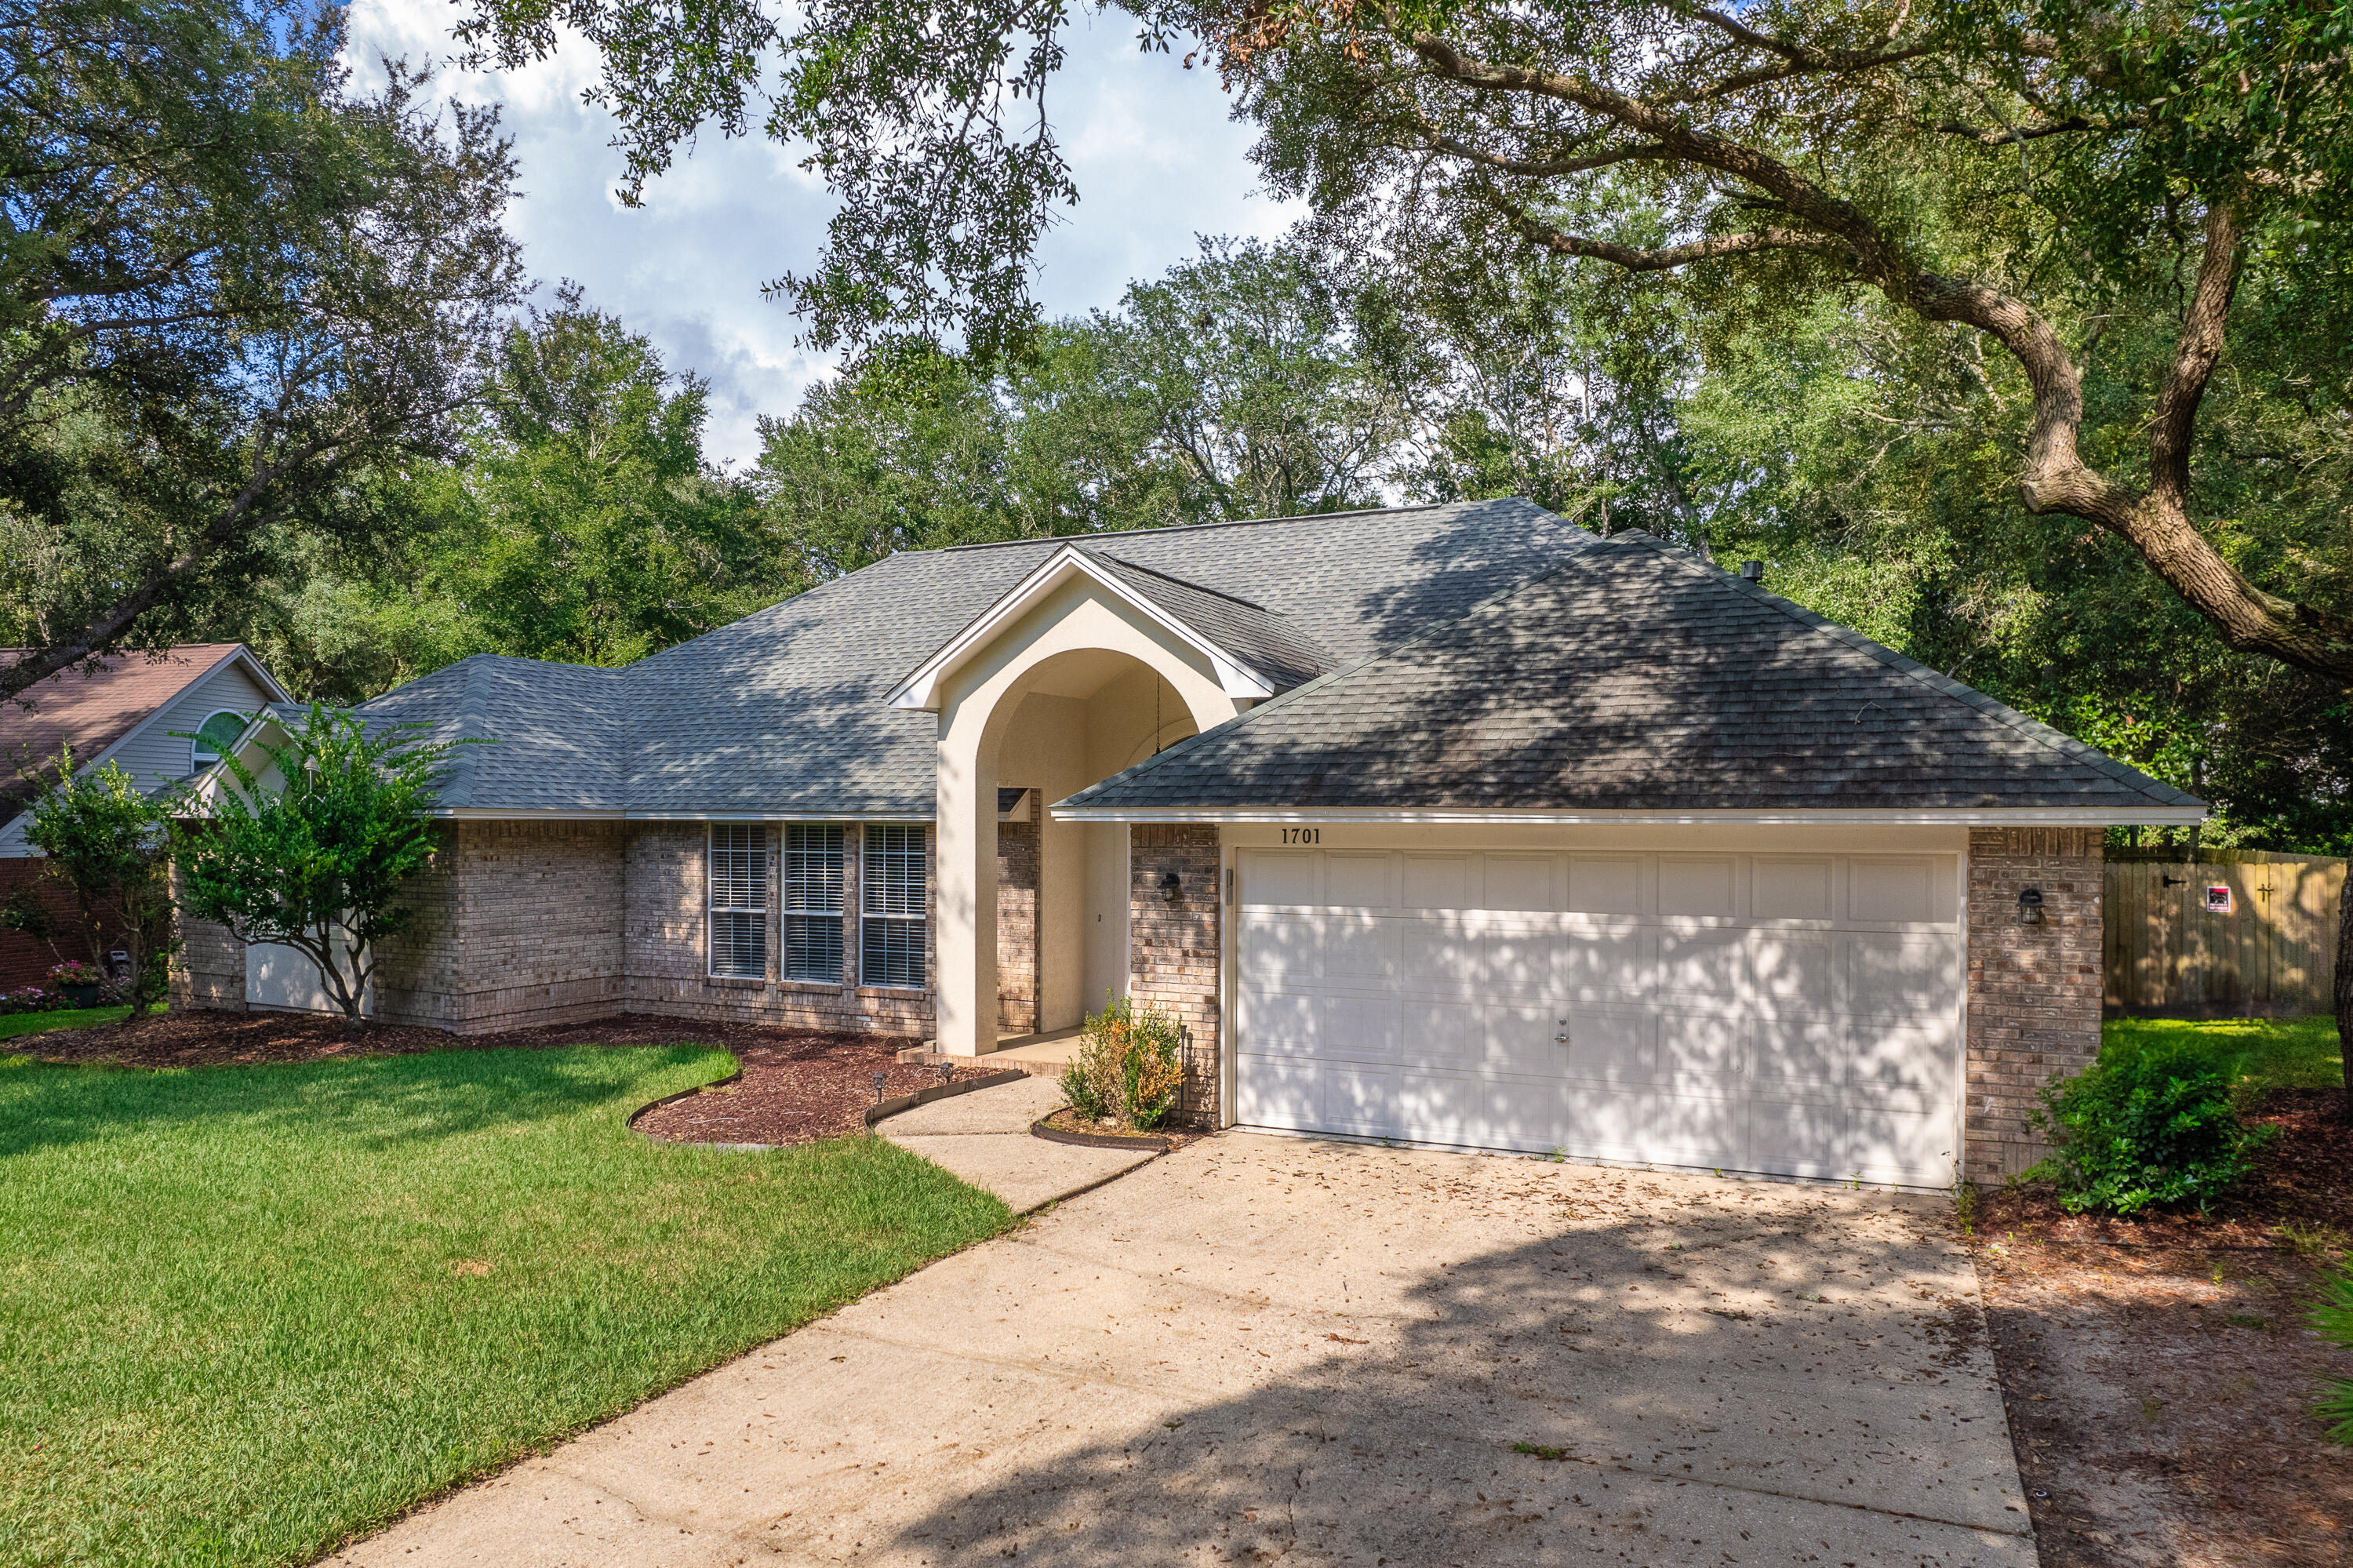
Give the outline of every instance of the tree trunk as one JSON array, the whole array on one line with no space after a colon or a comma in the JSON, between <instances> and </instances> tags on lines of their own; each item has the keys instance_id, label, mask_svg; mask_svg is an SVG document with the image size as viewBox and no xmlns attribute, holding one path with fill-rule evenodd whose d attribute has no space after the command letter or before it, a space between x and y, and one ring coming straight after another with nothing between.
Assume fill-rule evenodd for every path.
<instances>
[{"instance_id":1,"label":"tree trunk","mask_svg":"<svg viewBox=\"0 0 2353 1568\"><path fill-rule=\"evenodd\" d=\"M2340 1040L2340 1052L2346 1086L2346 1104L2343 1110L2348 1124L2353 1124L2353 865L2349 865L2340 899L2338 947L2334 973L2334 1010Z\"/></svg>"}]
</instances>

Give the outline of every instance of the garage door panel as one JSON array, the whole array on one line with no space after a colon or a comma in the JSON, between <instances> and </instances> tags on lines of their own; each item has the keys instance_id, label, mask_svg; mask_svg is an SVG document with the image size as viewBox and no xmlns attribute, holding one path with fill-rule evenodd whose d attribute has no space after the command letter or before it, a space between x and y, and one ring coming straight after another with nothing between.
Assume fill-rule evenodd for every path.
<instances>
[{"instance_id":1,"label":"garage door panel","mask_svg":"<svg viewBox=\"0 0 2353 1568\"><path fill-rule=\"evenodd\" d=\"M1336 1065L1322 1071L1321 1129L1357 1136L1396 1137L1403 1130L1400 1117L1399 1074L1396 1068L1383 1070Z\"/></svg>"},{"instance_id":2,"label":"garage door panel","mask_svg":"<svg viewBox=\"0 0 2353 1568\"><path fill-rule=\"evenodd\" d=\"M1852 857L1848 863L1848 919L1869 924L1955 924L1951 885L1951 861L1942 857Z\"/></svg>"},{"instance_id":3,"label":"garage door panel","mask_svg":"<svg viewBox=\"0 0 2353 1568\"><path fill-rule=\"evenodd\" d=\"M1604 857L1570 856L1567 864L1567 909L1573 913L1630 916L1645 914L1642 888L1644 863L1640 857Z\"/></svg>"},{"instance_id":4,"label":"garage door panel","mask_svg":"<svg viewBox=\"0 0 2353 1568\"><path fill-rule=\"evenodd\" d=\"M1715 1014L1669 1012L1660 1015L1656 1081L1672 1087L1734 1090L1744 1086L1746 1075L1747 1036L1751 1026L1744 1020Z\"/></svg>"},{"instance_id":5,"label":"garage door panel","mask_svg":"<svg viewBox=\"0 0 2353 1568\"><path fill-rule=\"evenodd\" d=\"M1537 1078L1485 1079L1482 1086L1482 1118L1493 1146L1532 1151L1547 1151L1563 1144L1567 1137L1565 1102L1568 1091L1558 1081Z\"/></svg>"},{"instance_id":6,"label":"garage door panel","mask_svg":"<svg viewBox=\"0 0 2353 1568\"><path fill-rule=\"evenodd\" d=\"M1318 885L1320 857L1313 853L1251 852L1245 860L1242 894L1250 906L1313 906L1323 903Z\"/></svg>"},{"instance_id":7,"label":"garage door panel","mask_svg":"<svg viewBox=\"0 0 2353 1568\"><path fill-rule=\"evenodd\" d=\"M1849 1176L1854 1169L1848 1153L1848 1110L1835 1100L1759 1098L1750 1101L1751 1168L1766 1172L1835 1179Z\"/></svg>"},{"instance_id":8,"label":"garage door panel","mask_svg":"<svg viewBox=\"0 0 2353 1568\"><path fill-rule=\"evenodd\" d=\"M1469 1001L1439 1001L1408 999L1399 1005L1399 1059L1408 1064L1439 1067L1473 1068L1481 1062L1482 1048L1479 1005Z\"/></svg>"},{"instance_id":9,"label":"garage door panel","mask_svg":"<svg viewBox=\"0 0 2353 1568\"><path fill-rule=\"evenodd\" d=\"M1326 1060L1352 1062L1395 1061L1398 1054L1398 1001L1393 997L1324 994L1316 1001L1317 1055Z\"/></svg>"},{"instance_id":10,"label":"garage door panel","mask_svg":"<svg viewBox=\"0 0 2353 1568\"><path fill-rule=\"evenodd\" d=\"M1313 1131L1320 1127L1322 1110L1320 1099L1321 1069L1306 1061L1256 1055L1253 1052L1238 1058L1237 1118L1254 1126Z\"/></svg>"},{"instance_id":11,"label":"garage door panel","mask_svg":"<svg viewBox=\"0 0 2353 1568\"><path fill-rule=\"evenodd\" d=\"M1659 934L1647 928L1605 927L1573 930L1567 938L1551 938L1558 950L1556 966L1563 993L1573 1001L1647 1001L1658 991Z\"/></svg>"},{"instance_id":12,"label":"garage door panel","mask_svg":"<svg viewBox=\"0 0 2353 1568\"><path fill-rule=\"evenodd\" d=\"M1735 918L1742 913L1738 906L1738 862L1733 857L1692 858L1662 855L1657 862L1658 899L1657 911L1661 916Z\"/></svg>"},{"instance_id":13,"label":"garage door panel","mask_svg":"<svg viewBox=\"0 0 2353 1568\"><path fill-rule=\"evenodd\" d=\"M1845 1006L1856 1012L1910 1015L1953 1012L1957 1007L1958 938L1855 936L1841 938L1847 981Z\"/></svg>"},{"instance_id":14,"label":"garage door panel","mask_svg":"<svg viewBox=\"0 0 2353 1568\"><path fill-rule=\"evenodd\" d=\"M1392 879L1395 857L1388 853L1353 853L1332 852L1325 855L1324 895L1322 902L1327 906L1385 912L1394 907Z\"/></svg>"},{"instance_id":15,"label":"garage door panel","mask_svg":"<svg viewBox=\"0 0 2353 1568\"><path fill-rule=\"evenodd\" d=\"M1386 983L1395 978L1400 924L1384 916L1341 909L1322 916L1321 976L1327 980L1368 980Z\"/></svg>"},{"instance_id":16,"label":"garage door panel","mask_svg":"<svg viewBox=\"0 0 2353 1568\"><path fill-rule=\"evenodd\" d=\"M1563 1126L1556 1143L1572 1153L1603 1159L1641 1160L1651 1128L1656 1120L1655 1096L1650 1092L1568 1086L1563 1093Z\"/></svg>"},{"instance_id":17,"label":"garage door panel","mask_svg":"<svg viewBox=\"0 0 2353 1568\"><path fill-rule=\"evenodd\" d=\"M1861 1106L1851 1109L1847 1146L1848 1173L1868 1182L1886 1181L1931 1184L1948 1180L1953 1166L1955 1118L1950 1105L1931 1109L1903 1110Z\"/></svg>"},{"instance_id":18,"label":"garage door panel","mask_svg":"<svg viewBox=\"0 0 2353 1568\"><path fill-rule=\"evenodd\" d=\"M1806 858L1758 857L1753 862L1751 915L1756 919L1794 919L1829 921L1833 916L1833 861L1825 856Z\"/></svg>"},{"instance_id":19,"label":"garage door panel","mask_svg":"<svg viewBox=\"0 0 2353 1568\"><path fill-rule=\"evenodd\" d=\"M1747 998L1761 1012L1770 1015L1792 1010L1813 1012L1829 1011L1835 1006L1836 944L1829 937L1771 931L1750 934L1747 943L1749 990Z\"/></svg>"},{"instance_id":20,"label":"garage door panel","mask_svg":"<svg viewBox=\"0 0 2353 1568\"><path fill-rule=\"evenodd\" d=\"M1667 931L1659 937L1658 989L1663 998L1696 997L1725 1001L1744 1000L1749 987L1747 932L1713 929L1694 932Z\"/></svg>"},{"instance_id":21,"label":"garage door panel","mask_svg":"<svg viewBox=\"0 0 2353 1568\"><path fill-rule=\"evenodd\" d=\"M1240 991L1241 1022L1249 1053L1285 1055L1307 1055L1314 1054L1319 1038L1316 997L1311 993L1267 990L1252 987Z\"/></svg>"},{"instance_id":22,"label":"garage door panel","mask_svg":"<svg viewBox=\"0 0 2353 1568\"><path fill-rule=\"evenodd\" d=\"M1430 994L1466 993L1475 990L1483 961L1482 938L1467 930L1460 914L1426 914L1399 916L1397 922L1397 969L1399 984L1408 991Z\"/></svg>"},{"instance_id":23,"label":"garage door panel","mask_svg":"<svg viewBox=\"0 0 2353 1568\"><path fill-rule=\"evenodd\" d=\"M1557 856L1489 854L1482 856L1483 909L1515 912L1552 912L1561 908Z\"/></svg>"},{"instance_id":24,"label":"garage door panel","mask_svg":"<svg viewBox=\"0 0 2353 1568\"><path fill-rule=\"evenodd\" d=\"M1474 1075L1419 1073L1408 1068L1399 1075L1396 1122L1402 1135L1422 1141L1476 1145L1483 1142L1485 1085Z\"/></svg>"},{"instance_id":25,"label":"garage door panel","mask_svg":"<svg viewBox=\"0 0 2353 1568\"><path fill-rule=\"evenodd\" d=\"M1567 1046L1556 1048L1567 1076L1573 1080L1645 1087L1655 1080L1660 1018L1652 1012L1636 1009L1588 1008L1576 1010L1570 1016Z\"/></svg>"},{"instance_id":26,"label":"garage door panel","mask_svg":"<svg viewBox=\"0 0 2353 1568\"><path fill-rule=\"evenodd\" d=\"M1849 1019L1849 1085L1880 1098L1894 1093L1950 1101L1954 1089L1957 1028L1944 1023L1924 1024L1905 1020Z\"/></svg>"},{"instance_id":27,"label":"garage door panel","mask_svg":"<svg viewBox=\"0 0 2353 1568\"><path fill-rule=\"evenodd\" d=\"M1482 956L1481 980L1491 991L1506 994L1553 997L1562 994L1561 970L1566 959L1564 941L1556 929L1514 926L1486 931L1481 941Z\"/></svg>"},{"instance_id":28,"label":"garage door panel","mask_svg":"<svg viewBox=\"0 0 2353 1568\"><path fill-rule=\"evenodd\" d=\"M1476 906L1477 901L1472 885L1472 857L1467 854L1433 855L1408 853L1402 857L1401 869L1400 906L1406 909L1459 910Z\"/></svg>"},{"instance_id":29,"label":"garage door panel","mask_svg":"<svg viewBox=\"0 0 2353 1568\"><path fill-rule=\"evenodd\" d=\"M1482 1008L1484 1042L1481 1065L1496 1074L1540 1075L1556 1079L1560 1074L1567 1048L1556 1037L1567 1032L1567 1016L1555 1007L1490 1003Z\"/></svg>"},{"instance_id":30,"label":"garage door panel","mask_svg":"<svg viewBox=\"0 0 2353 1568\"><path fill-rule=\"evenodd\" d=\"M1847 1082L1845 1021L1835 1017L1785 1017L1757 1021L1753 1027L1752 1078L1762 1085L1799 1084L1834 1089Z\"/></svg>"},{"instance_id":31,"label":"garage door panel","mask_svg":"<svg viewBox=\"0 0 2353 1568\"><path fill-rule=\"evenodd\" d=\"M1749 1102L1739 1097L1699 1097L1662 1092L1651 1100L1651 1125L1645 1147L1656 1151L1651 1158L1667 1161L1718 1167L1743 1167L1747 1161L1749 1150Z\"/></svg>"},{"instance_id":32,"label":"garage door panel","mask_svg":"<svg viewBox=\"0 0 2353 1568\"><path fill-rule=\"evenodd\" d=\"M1238 959L1243 974L1255 983L1271 985L1313 979L1318 972L1322 916L1303 913L1284 916L1250 915L1240 923Z\"/></svg>"}]
</instances>

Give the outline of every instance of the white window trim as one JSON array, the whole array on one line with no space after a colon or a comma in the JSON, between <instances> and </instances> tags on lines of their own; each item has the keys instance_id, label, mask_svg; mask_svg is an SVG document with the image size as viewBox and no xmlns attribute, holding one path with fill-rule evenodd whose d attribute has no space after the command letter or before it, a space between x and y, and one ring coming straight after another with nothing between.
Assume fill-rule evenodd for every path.
<instances>
[{"instance_id":1,"label":"white window trim","mask_svg":"<svg viewBox=\"0 0 2353 1568\"><path fill-rule=\"evenodd\" d=\"M859 889L859 989L894 991L918 995L929 993L932 986L930 911L935 843L929 823L871 823L861 824L858 869ZM871 872L878 858L871 853L871 829L878 827L900 827L920 832L923 836L922 864L923 882L923 914L906 915L870 908ZM923 929L923 980L915 985L875 980L866 973L864 948L870 921L892 921L915 925Z\"/></svg>"},{"instance_id":2,"label":"white window trim","mask_svg":"<svg viewBox=\"0 0 2353 1568\"><path fill-rule=\"evenodd\" d=\"M251 715L233 707L222 707L207 713L190 735L190 773L194 774L218 763L223 753L216 751L207 756L198 749L203 746L202 731L213 719L225 715L237 718L241 731L251 724Z\"/></svg>"},{"instance_id":3,"label":"white window trim","mask_svg":"<svg viewBox=\"0 0 2353 1568\"><path fill-rule=\"evenodd\" d=\"M765 982L769 979L768 937L773 930L773 879L768 870L772 859L765 824L716 823L707 826L703 866L706 895L703 930L707 978L740 981L754 980ZM738 830L750 825L762 862L758 906L720 904L718 885L712 874L713 858L718 852L716 839L721 828ZM724 972L716 969L715 916L724 914L760 916L762 921L761 962L758 975Z\"/></svg>"}]
</instances>

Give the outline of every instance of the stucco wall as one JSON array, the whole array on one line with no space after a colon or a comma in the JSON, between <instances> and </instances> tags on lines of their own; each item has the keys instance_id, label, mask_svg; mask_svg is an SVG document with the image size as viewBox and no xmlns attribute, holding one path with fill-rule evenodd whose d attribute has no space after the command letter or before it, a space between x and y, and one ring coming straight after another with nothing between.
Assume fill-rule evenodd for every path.
<instances>
[{"instance_id":1,"label":"stucco wall","mask_svg":"<svg viewBox=\"0 0 2353 1568\"><path fill-rule=\"evenodd\" d=\"M1176 1016L1187 1033L1187 1072L1176 1118L1187 1126L1212 1127L1218 1124L1223 1027L1219 999L1221 894L1219 833L1214 825L1135 825L1130 827L1130 911L1132 1000ZM1172 872L1179 881L1173 899L1163 884Z\"/></svg>"},{"instance_id":2,"label":"stucco wall","mask_svg":"<svg viewBox=\"0 0 2353 1568\"><path fill-rule=\"evenodd\" d=\"M2045 1084L2083 1070L2096 1057L2101 1041L2103 836L2098 829L1978 829L1970 832L1968 888L1968 1012L1964 1174L1975 1181L2000 1180L2034 1164L2048 1148L2027 1121ZM2042 894L2043 922L2030 926L2020 919L2019 894L2030 887Z\"/></svg>"}]
</instances>

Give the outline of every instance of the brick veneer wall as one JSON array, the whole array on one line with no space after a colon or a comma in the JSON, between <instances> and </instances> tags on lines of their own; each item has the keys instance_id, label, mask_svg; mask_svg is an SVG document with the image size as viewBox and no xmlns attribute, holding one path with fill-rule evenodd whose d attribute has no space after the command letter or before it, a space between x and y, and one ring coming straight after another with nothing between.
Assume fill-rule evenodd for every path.
<instances>
[{"instance_id":1,"label":"brick veneer wall","mask_svg":"<svg viewBox=\"0 0 2353 1568\"><path fill-rule=\"evenodd\" d=\"M619 1011L623 998L624 833L619 822L462 821L406 894L420 914L415 932L385 946L377 975L379 1017L438 1023L463 1035L599 1018Z\"/></svg>"},{"instance_id":2,"label":"brick veneer wall","mask_svg":"<svg viewBox=\"0 0 2353 1568\"><path fill-rule=\"evenodd\" d=\"M75 898L62 880L44 874L48 861L37 856L0 858L0 902L29 887L56 927L55 951L48 942L0 927L0 991L48 984L48 970L62 959L81 959L104 967L104 954L91 951Z\"/></svg>"},{"instance_id":3,"label":"brick veneer wall","mask_svg":"<svg viewBox=\"0 0 2353 1568\"><path fill-rule=\"evenodd\" d=\"M2103 835L2098 829L1975 829L1970 833L1968 858L1967 1086L1964 1174L1974 1181L1999 1180L2031 1166L2048 1149L2026 1119L2038 1104L2037 1091L2055 1078L2078 1073L2096 1057L2101 1039ZM2043 895L2043 924L2030 927L2020 921L2018 896L2030 886Z\"/></svg>"},{"instance_id":4,"label":"brick veneer wall","mask_svg":"<svg viewBox=\"0 0 2353 1568\"><path fill-rule=\"evenodd\" d=\"M781 981L777 894L779 829L769 828L771 870L768 972L766 980L713 978L707 973L706 828L700 822L629 824L626 857L626 1011L667 1016L872 1032L921 1038L933 1033L932 991ZM851 823L844 834L846 904L844 939L846 966L855 975L859 951L858 914L862 828ZM926 920L926 975L936 973L934 922ZM936 874L929 882L935 897Z\"/></svg>"},{"instance_id":5,"label":"brick veneer wall","mask_svg":"<svg viewBox=\"0 0 2353 1568\"><path fill-rule=\"evenodd\" d=\"M1176 1017L1187 1032L1186 1079L1176 1118L1190 1126L1214 1127L1219 1121L1222 1025L1219 1001L1221 888L1219 829L1212 825L1135 825L1131 826L1130 912L1132 999L1138 1006L1150 1004ZM1182 879L1178 898L1172 904L1160 884L1171 870Z\"/></svg>"},{"instance_id":6,"label":"brick veneer wall","mask_svg":"<svg viewBox=\"0 0 2353 1568\"><path fill-rule=\"evenodd\" d=\"M219 924L180 916L177 920L181 947L173 959L168 974L168 1004L173 1010L203 1009L246 1012L246 945ZM173 895L176 906L184 891L177 864L171 870Z\"/></svg>"},{"instance_id":7,"label":"brick veneer wall","mask_svg":"<svg viewBox=\"0 0 2353 1568\"><path fill-rule=\"evenodd\" d=\"M997 957L999 1029L1010 1033L1030 1033L1038 1030L1039 966L1037 921L1039 870L1039 832L1036 818L1039 792L1033 789L1024 795L1028 813L1024 820L1000 822L997 827Z\"/></svg>"}]
</instances>

